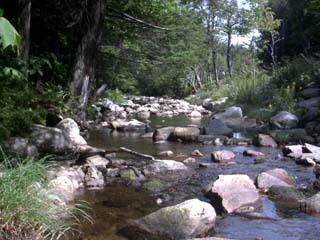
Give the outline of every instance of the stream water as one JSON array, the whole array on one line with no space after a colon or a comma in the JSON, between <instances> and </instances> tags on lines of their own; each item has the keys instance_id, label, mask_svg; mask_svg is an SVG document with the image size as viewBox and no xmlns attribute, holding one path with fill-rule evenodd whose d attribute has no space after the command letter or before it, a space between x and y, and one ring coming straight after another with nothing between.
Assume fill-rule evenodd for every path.
<instances>
[{"instance_id":1,"label":"stream water","mask_svg":"<svg viewBox=\"0 0 320 240\"><path fill-rule=\"evenodd\" d=\"M201 190L219 174L229 174L240 173L249 175L253 180L259 172L275 168L284 168L295 177L298 187L304 187L315 178L311 168L297 165L292 161L286 161L280 160L281 150L269 148L258 148L251 146L218 146L188 143L167 142L162 144L154 144L151 139L140 138L140 133L121 133L108 130L91 131L89 143L94 146L107 149L116 149L123 146L146 154L157 155L160 151L171 150L177 155L190 155L192 150L199 149L205 156L197 159L197 163L203 162L210 163L210 153L215 150L228 149L236 153L236 164L216 167L200 168L195 164L193 172L184 176L160 178L163 186L159 191L147 191L140 187L128 186L121 184L109 184L104 189L96 190L83 189L78 195L78 199L86 200L91 204L94 224L85 224L80 228L84 233L80 239L87 240L102 240L149 239L148 237L138 238L134 234L130 237L123 237L120 230L131 220L141 217L162 207L178 203L188 199L195 198L206 201ZM304 214L295 209L291 209L285 206L279 206L274 202L263 196L262 212L265 217L261 219L248 218L237 215L224 215L217 218L215 226L210 235L220 237L243 240L251 239L278 240L311 240L320 238L320 216ZM155 127L170 126L185 126L189 124L203 125L207 120L192 121L186 117L180 116L171 118L157 118L151 119L151 126ZM243 151L249 148L265 153L267 161L259 164L254 164L254 157L243 157ZM165 199L164 203L160 206L155 203L157 198ZM133 159L130 155L123 154L118 157ZM136 161L140 161L137 157Z\"/></svg>"}]
</instances>

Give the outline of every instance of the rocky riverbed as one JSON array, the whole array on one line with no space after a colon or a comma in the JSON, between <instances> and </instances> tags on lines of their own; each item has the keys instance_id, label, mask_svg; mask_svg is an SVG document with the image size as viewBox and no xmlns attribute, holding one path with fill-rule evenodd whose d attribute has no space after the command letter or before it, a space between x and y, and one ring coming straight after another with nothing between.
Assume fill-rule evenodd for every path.
<instances>
[{"instance_id":1,"label":"rocky riverbed","mask_svg":"<svg viewBox=\"0 0 320 240\"><path fill-rule=\"evenodd\" d=\"M247 118L240 107L234 106L227 108L222 112L211 112L216 103L209 101L211 105L195 106L181 100L142 97L130 100L125 105L118 105L106 100L97 104L95 117L90 123L91 129L83 139L75 120L65 118L54 127L35 126L30 139L11 139L10 146L13 151L35 155L39 152L48 152L58 154L60 159L58 166L49 171L50 184L62 194L66 202L76 199L88 200L93 206L94 225L84 224L81 229L84 233L81 239L189 239L209 236L233 239L316 239L320 231L320 218L316 214L320 212L319 195L320 162L317 135L308 133L299 127L299 119L290 113L280 112L267 123L260 123L253 119ZM285 131L285 143L282 138Z\"/></svg>"}]
</instances>

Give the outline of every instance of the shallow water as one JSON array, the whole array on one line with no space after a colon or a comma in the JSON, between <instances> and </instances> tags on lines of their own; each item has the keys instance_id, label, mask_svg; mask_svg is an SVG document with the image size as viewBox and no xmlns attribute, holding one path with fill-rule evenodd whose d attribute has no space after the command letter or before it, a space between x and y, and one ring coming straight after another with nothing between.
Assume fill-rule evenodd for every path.
<instances>
[{"instance_id":1,"label":"shallow water","mask_svg":"<svg viewBox=\"0 0 320 240\"><path fill-rule=\"evenodd\" d=\"M311 168L296 165L293 161L278 160L282 153L279 149L265 148L258 148L251 146L218 146L187 143L189 144L168 142L161 144L154 143L149 139L140 138L140 133L121 133L104 130L91 132L89 142L92 145L110 150L125 147L140 152L156 156L160 151L171 150L177 155L190 155L192 150L199 149L205 156L197 159L197 163L204 162L210 163L210 153L215 150L226 149L234 151L237 156L234 165L204 168L198 168L198 164L194 166L194 171L189 174L175 178L167 177L161 179L167 187L161 192L151 193L130 186L116 185L107 186L102 190L84 190L80 192L78 198L83 199L91 203L95 221L93 225L86 224L82 228L83 234L81 239L92 240L117 240L132 239L123 237L117 232L129 221L143 216L161 207L178 203L187 199L196 198L207 201L203 196L201 190L219 174L229 174L240 173L247 174L253 179L262 171L278 167L285 169L296 178L298 187L306 187L310 181L314 180L314 175ZM217 219L213 236L245 240L259 237L265 240L307 240L319 239L320 233L320 216L307 215L292 209L280 208L265 196L263 196L262 212L266 218L260 219L247 218L236 215L225 215ZM151 126L184 126L195 123L184 117L180 117L152 119ZM258 150L265 153L267 161L260 164L254 164L254 157L244 157L242 153L247 148ZM158 206L155 200L159 197L166 200L163 206ZM123 158L134 158L125 154L119 156ZM203 125L206 120L198 121L197 125Z\"/></svg>"}]
</instances>

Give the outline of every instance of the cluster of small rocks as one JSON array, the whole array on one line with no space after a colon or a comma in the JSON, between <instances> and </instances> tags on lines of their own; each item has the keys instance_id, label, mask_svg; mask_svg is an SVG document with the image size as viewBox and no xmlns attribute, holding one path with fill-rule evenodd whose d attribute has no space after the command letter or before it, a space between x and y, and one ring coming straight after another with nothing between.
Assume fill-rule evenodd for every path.
<instances>
[{"instance_id":1,"label":"cluster of small rocks","mask_svg":"<svg viewBox=\"0 0 320 240\"><path fill-rule=\"evenodd\" d=\"M98 117L97 121L103 122L118 119L131 119L135 117L141 119L148 119L151 115L160 116L172 117L180 114L184 114L196 118L200 118L204 115L211 113L202 106L193 105L184 100L168 98L160 97L133 97L127 99L125 103L119 104L114 104L111 100L107 99L102 100L93 105L97 113Z\"/></svg>"}]
</instances>

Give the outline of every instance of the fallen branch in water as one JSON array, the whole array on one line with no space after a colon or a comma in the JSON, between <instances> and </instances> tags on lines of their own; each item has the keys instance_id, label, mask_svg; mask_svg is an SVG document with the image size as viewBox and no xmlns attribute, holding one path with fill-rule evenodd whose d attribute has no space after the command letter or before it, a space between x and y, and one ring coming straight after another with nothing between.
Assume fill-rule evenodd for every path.
<instances>
[{"instance_id":1,"label":"fallen branch in water","mask_svg":"<svg viewBox=\"0 0 320 240\"><path fill-rule=\"evenodd\" d=\"M120 147L120 149L121 151L126 152L133 155L148 159L152 160L156 160L154 159L156 158L150 155L144 154L134 151L130 149L128 149L124 147Z\"/></svg>"}]
</instances>

